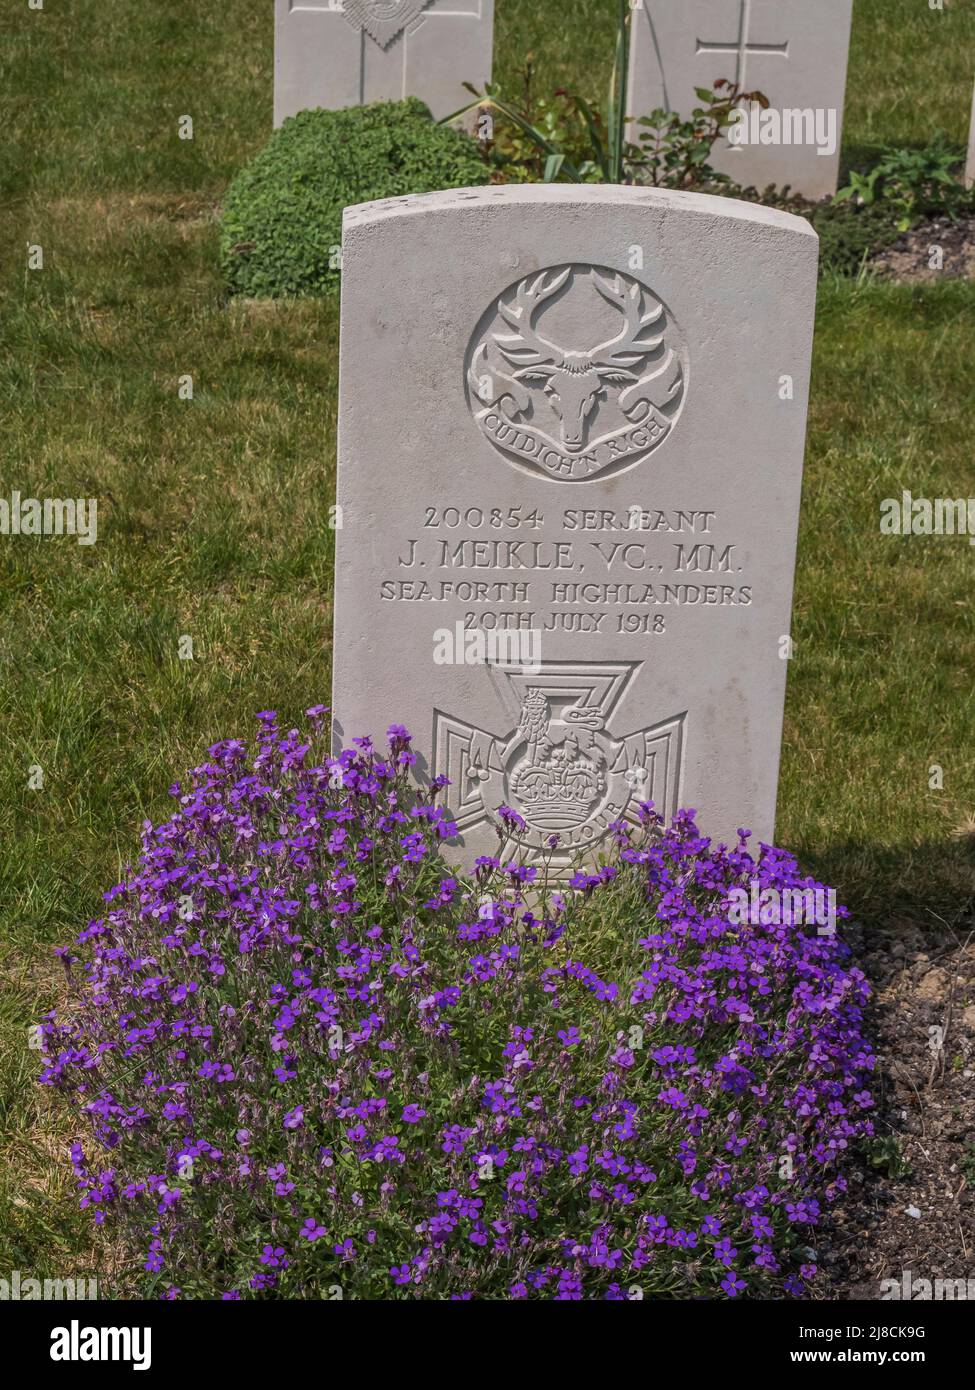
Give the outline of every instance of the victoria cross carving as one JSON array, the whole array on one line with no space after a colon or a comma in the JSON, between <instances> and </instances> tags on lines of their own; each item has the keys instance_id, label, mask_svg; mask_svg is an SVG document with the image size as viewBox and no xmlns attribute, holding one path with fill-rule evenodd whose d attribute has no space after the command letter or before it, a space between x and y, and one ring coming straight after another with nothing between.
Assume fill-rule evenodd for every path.
<instances>
[{"instance_id":1,"label":"victoria cross carving","mask_svg":"<svg viewBox=\"0 0 975 1390\"><path fill-rule=\"evenodd\" d=\"M636 465L668 437L681 410L686 389L687 357L682 335L670 312L648 288L631 276L599 267L566 264L532 273L505 292L482 319L469 348L466 367L468 397L476 422L492 444L511 460L534 473L567 482L583 481Z\"/></svg>"},{"instance_id":2,"label":"victoria cross carving","mask_svg":"<svg viewBox=\"0 0 975 1390\"><path fill-rule=\"evenodd\" d=\"M505 663L489 667L511 712L511 727L497 734L435 710L433 767L435 775L448 777L450 785L444 793L461 833L482 822L496 820L498 806L508 805L522 817L526 829L517 836L526 860L546 858L556 873L570 868L581 850L590 850L606 838L613 821L638 819L638 804L650 800L669 821L677 811L685 715L622 736L609 730L615 710L645 663L548 662L532 673ZM553 852L551 837L559 840Z\"/></svg>"},{"instance_id":3,"label":"victoria cross carving","mask_svg":"<svg viewBox=\"0 0 975 1390\"><path fill-rule=\"evenodd\" d=\"M431 0L344 0L343 13L351 25L366 32L380 47L385 48L429 6Z\"/></svg>"}]
</instances>

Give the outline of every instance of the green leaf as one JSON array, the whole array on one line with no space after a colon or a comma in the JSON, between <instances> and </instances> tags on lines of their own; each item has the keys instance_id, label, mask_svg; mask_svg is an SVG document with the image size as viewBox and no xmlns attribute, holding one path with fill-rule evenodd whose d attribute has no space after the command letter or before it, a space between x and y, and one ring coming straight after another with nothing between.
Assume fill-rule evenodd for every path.
<instances>
[{"instance_id":1,"label":"green leaf","mask_svg":"<svg viewBox=\"0 0 975 1390\"><path fill-rule=\"evenodd\" d=\"M509 103L493 95L488 99L476 104L497 110L523 132L541 150L547 155L562 155L562 167L569 178L574 181L579 181L578 169L568 158L563 151L559 151L545 136L539 128L523 118Z\"/></svg>"},{"instance_id":2,"label":"green leaf","mask_svg":"<svg viewBox=\"0 0 975 1390\"><path fill-rule=\"evenodd\" d=\"M454 112L438 121L438 125L449 125L461 117L467 114L471 111L480 107L491 104L491 99L485 95L481 95L475 100L471 102ZM469 86L471 85L466 83L462 85Z\"/></svg>"},{"instance_id":3,"label":"green leaf","mask_svg":"<svg viewBox=\"0 0 975 1390\"><path fill-rule=\"evenodd\" d=\"M598 129L598 121L589 103L579 96L576 100L576 104L581 113L586 124L593 150L596 163L600 169L605 180L609 182L609 165L606 153Z\"/></svg>"},{"instance_id":4,"label":"green leaf","mask_svg":"<svg viewBox=\"0 0 975 1390\"><path fill-rule=\"evenodd\" d=\"M618 0L618 13L616 50L607 103L607 182L617 183L622 180L623 168L624 131L627 105L630 11L628 0Z\"/></svg>"}]
</instances>

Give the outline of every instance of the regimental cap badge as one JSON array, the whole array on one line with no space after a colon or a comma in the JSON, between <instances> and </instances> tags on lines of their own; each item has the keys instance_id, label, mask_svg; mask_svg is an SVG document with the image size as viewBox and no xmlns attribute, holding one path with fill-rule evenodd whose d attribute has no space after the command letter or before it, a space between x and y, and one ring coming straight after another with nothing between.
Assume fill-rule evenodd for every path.
<instances>
[{"instance_id":1,"label":"regimental cap badge","mask_svg":"<svg viewBox=\"0 0 975 1390\"><path fill-rule=\"evenodd\" d=\"M671 312L649 288L632 276L603 267L571 264L535 271L508 289L483 317L471 340L466 365L468 400L479 428L503 455L533 473L566 482L578 482L631 468L664 442L675 425L686 394L688 363L683 335Z\"/></svg>"},{"instance_id":2,"label":"regimental cap badge","mask_svg":"<svg viewBox=\"0 0 975 1390\"><path fill-rule=\"evenodd\" d=\"M385 48L429 7L431 0L344 0L343 12L349 23L367 33L381 48Z\"/></svg>"}]
</instances>

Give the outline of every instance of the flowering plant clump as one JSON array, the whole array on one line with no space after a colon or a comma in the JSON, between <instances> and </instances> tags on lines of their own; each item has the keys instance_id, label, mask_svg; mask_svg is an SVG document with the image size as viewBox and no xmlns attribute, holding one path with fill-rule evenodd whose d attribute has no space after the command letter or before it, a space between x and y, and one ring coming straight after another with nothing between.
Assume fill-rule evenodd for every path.
<instances>
[{"instance_id":1,"label":"flowering plant clump","mask_svg":"<svg viewBox=\"0 0 975 1390\"><path fill-rule=\"evenodd\" d=\"M175 794L176 814L145 832L138 869L105 895L106 909L63 954L71 991L65 1010L44 1020L45 1082L67 1096L91 1131L72 1151L82 1205L113 1230L149 1292L164 1297L613 1299L800 1295L815 1272L814 1229L843 1189L842 1160L852 1140L871 1132L866 1078L875 1060L860 1031L867 984L838 936L729 909L729 896L758 881L764 890L818 889L780 849L712 846L684 811L668 829L646 804L642 829L619 823L611 861L559 883L520 861L520 817L501 806L497 856L478 860L469 879L451 873L437 848L457 831L437 795L414 785L410 734L394 726L382 755L364 738L336 758L321 752L323 709L315 708L306 738L263 713L254 756L240 741L219 742Z\"/></svg>"}]
</instances>

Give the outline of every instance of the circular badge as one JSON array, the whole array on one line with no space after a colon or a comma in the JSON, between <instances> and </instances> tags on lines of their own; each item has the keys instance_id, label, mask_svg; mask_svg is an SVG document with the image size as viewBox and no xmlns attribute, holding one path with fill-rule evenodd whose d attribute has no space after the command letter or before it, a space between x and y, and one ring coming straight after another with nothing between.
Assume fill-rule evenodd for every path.
<instances>
[{"instance_id":1,"label":"circular badge","mask_svg":"<svg viewBox=\"0 0 975 1390\"><path fill-rule=\"evenodd\" d=\"M533 474L565 482L581 482L633 468L664 442L678 421L686 390L688 367L685 339L671 312L652 291L632 276L600 266L568 264L533 272L510 287L484 314L470 342L466 365L467 398L478 427L504 457Z\"/></svg>"}]
</instances>

